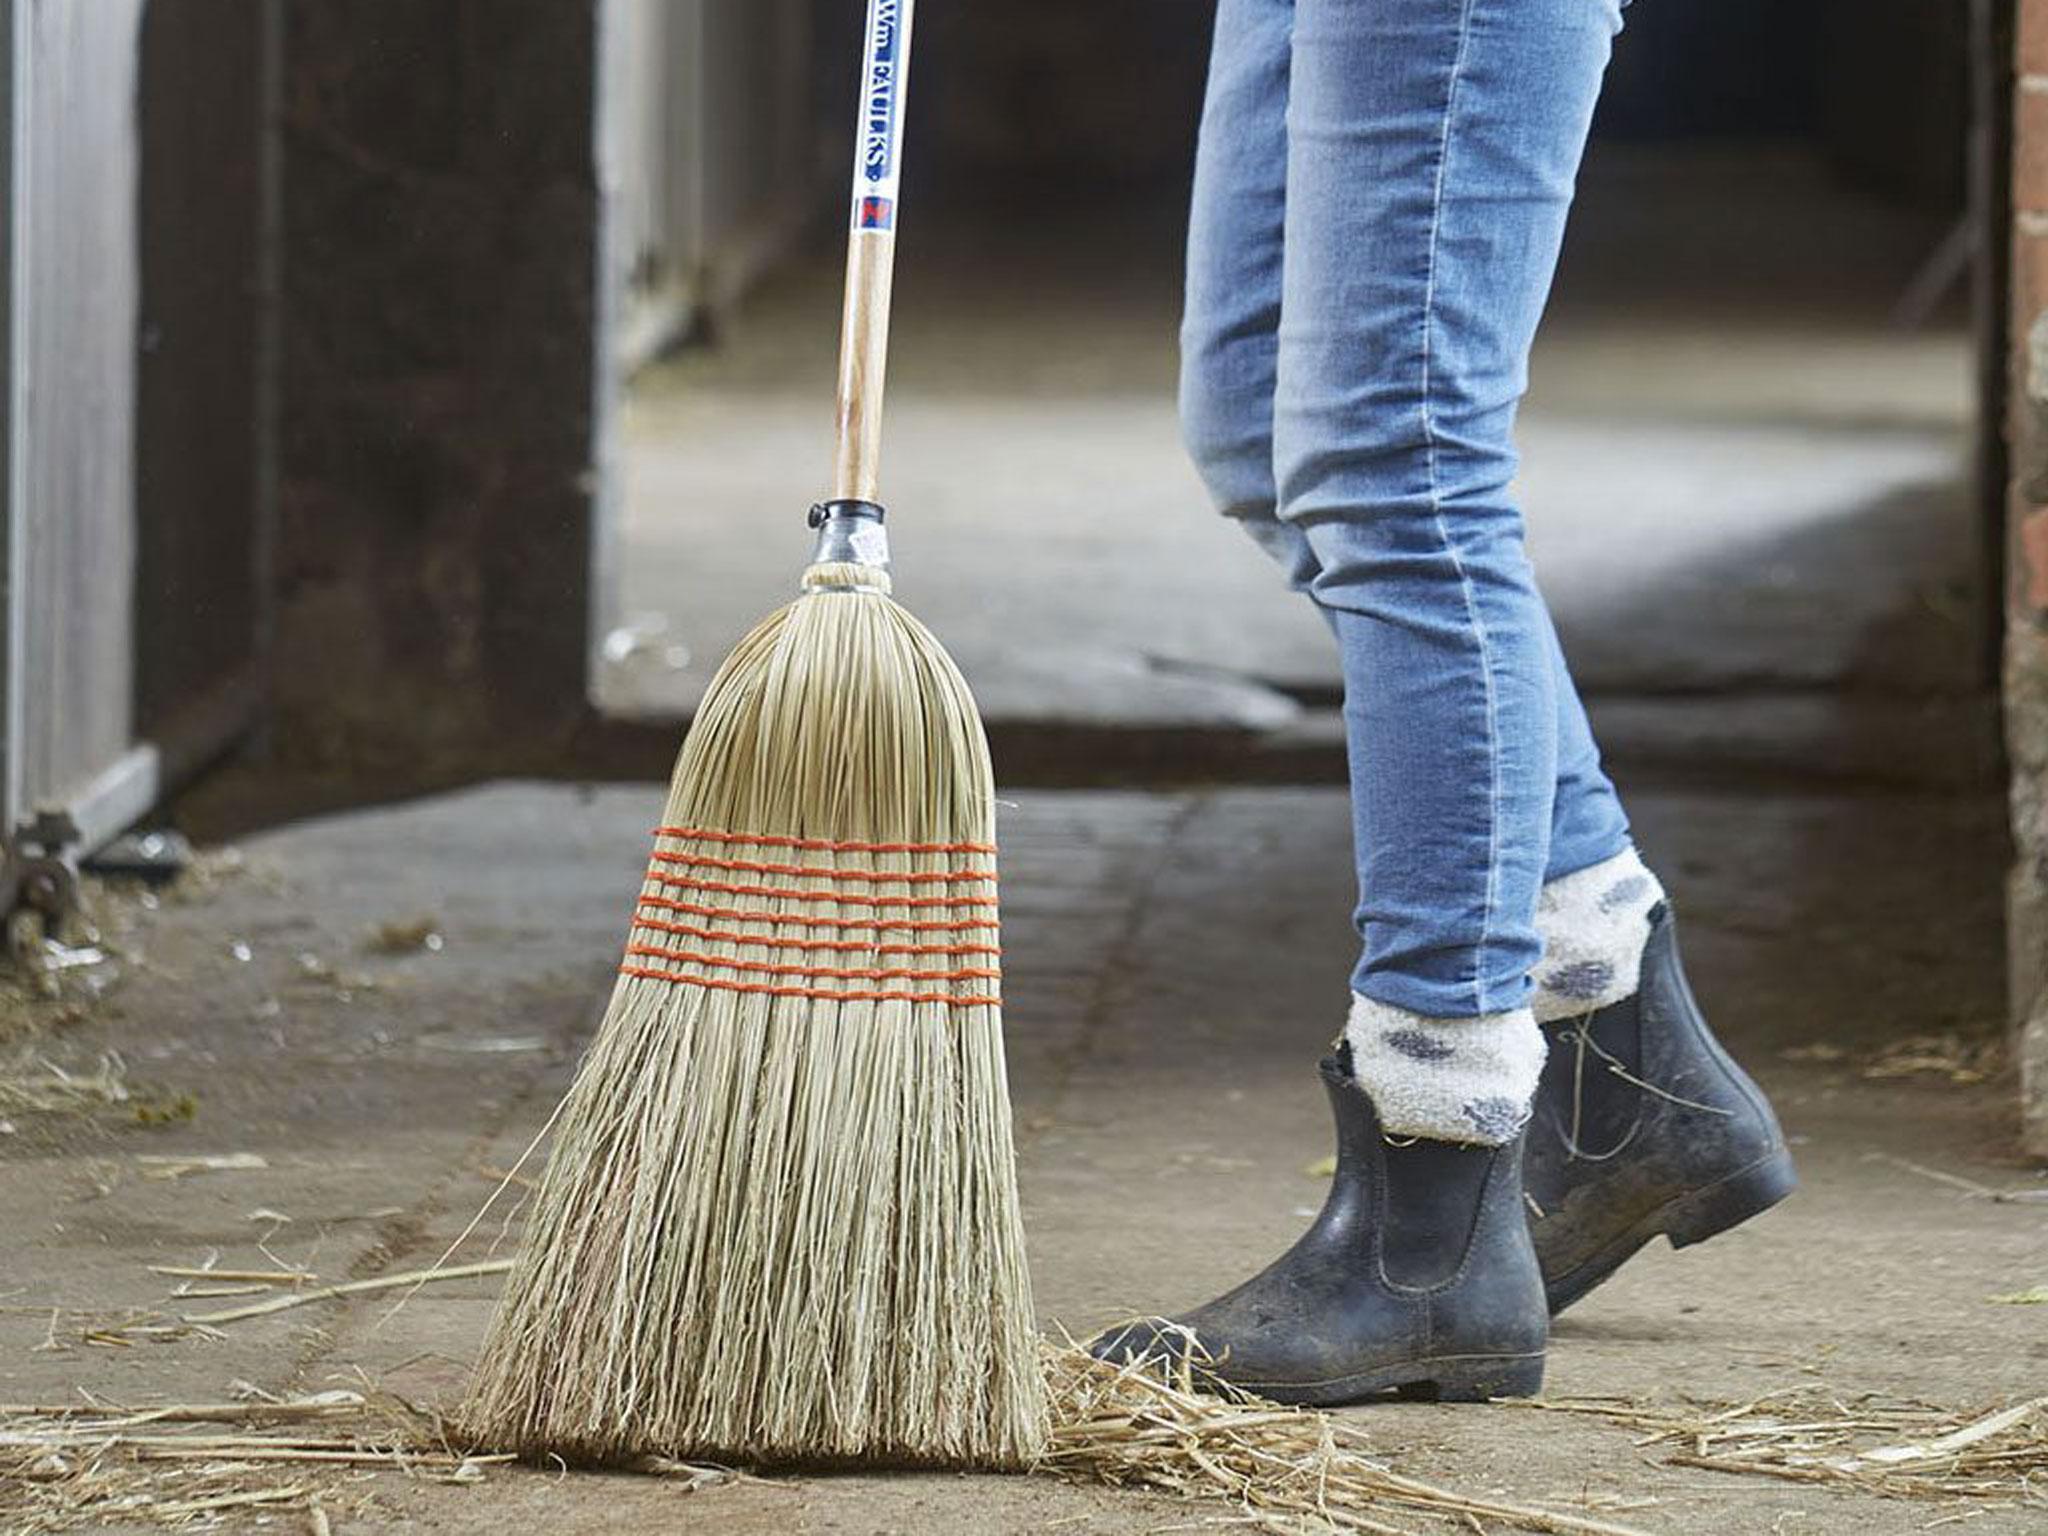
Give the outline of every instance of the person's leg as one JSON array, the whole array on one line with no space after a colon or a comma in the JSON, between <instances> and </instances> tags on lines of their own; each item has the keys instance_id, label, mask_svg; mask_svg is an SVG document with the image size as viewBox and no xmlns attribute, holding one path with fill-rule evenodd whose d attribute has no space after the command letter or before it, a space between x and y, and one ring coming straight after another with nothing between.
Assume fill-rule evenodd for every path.
<instances>
[{"instance_id":1,"label":"person's leg","mask_svg":"<svg viewBox=\"0 0 2048 1536\"><path fill-rule=\"evenodd\" d=\"M1180 421L1187 449L1219 512L1237 522L1281 567L1296 588L1305 592L1318 571L1302 533L1276 519L1272 434L1281 296L1287 165L1286 134L1294 0L1220 0L1196 161L1187 250L1186 295L1181 337Z\"/></svg>"},{"instance_id":2,"label":"person's leg","mask_svg":"<svg viewBox=\"0 0 2048 1536\"><path fill-rule=\"evenodd\" d=\"M1290 1252L1254 1280L1173 1325L1139 1324L1104 1335L1095 1348L1110 1359L1189 1348L1231 1364L1215 1373L1287 1399L1334 1402L1389 1385L1427 1382L1447 1397L1531 1391L1540 1380L1542 1329L1524 1292L1540 1284L1553 1309L1584 1293L1655 1230L1692 1242L1761 1208L1789 1188L1790 1174L1768 1105L1719 1049L1689 999L1661 891L1640 864L1546 613L1539 628L1554 701L1555 787L1536 923L1546 959L1536 974L1535 1013L1564 1021L1543 1078L1542 1134L1527 1137L1525 1195L1514 1147L1484 1154L1427 1140L1396 1146L1354 1074L1324 1063L1339 1130L1339 1166L1323 1216ZM1182 403L1187 442L1221 511L1238 518L1304 592L1325 574L1308 519L1280 521L1273 438L1283 247L1294 0L1222 0L1191 232ZM1389 23L1411 22L1414 45L1389 35L1382 63L1443 57L1428 45L1491 19L1474 5L1389 0ZM1602 973L1594 960L1635 993L1591 1013L1585 987ZM1379 1231L1465 1233L1464 1239L1379 1244ZM1561 206L1556 147L1533 191ZM1474 79L1498 83L1505 67L1482 46ZM1426 1019L1406 1044L1435 1053L1439 1026ZM1344 607L1326 606L1333 629L1350 626ZM1601 47L1581 35L1588 74ZM1629 1071L1625 1080L1597 1067L1609 1057ZM1540 26L1557 0L1531 5ZM1629 1086L1647 1080L1672 1085L1652 1093ZM1438 139L1445 177L1452 146ZM1538 47L1538 66L1559 62Z\"/></svg>"},{"instance_id":3,"label":"person's leg","mask_svg":"<svg viewBox=\"0 0 2048 1536\"><path fill-rule=\"evenodd\" d=\"M1551 824L1550 849L1536 915L1544 956L1534 975L1533 1014L1545 1025L1623 1000L1636 990L1640 959L1651 932L1650 915L1664 898L1663 888L1634 849L1625 813L1606 773L1583 705L1573 685L1555 629L1546 618L1545 631L1557 687L1557 785Z\"/></svg>"},{"instance_id":4,"label":"person's leg","mask_svg":"<svg viewBox=\"0 0 2048 1536\"><path fill-rule=\"evenodd\" d=\"M1542 609L1524 575L1525 606L1457 579L1490 623L1522 626L1512 653L1486 659L1485 689L1468 690L1475 626L1418 600L1402 545L1415 503L1361 474L1333 517L1391 524L1390 541L1323 541L1319 517L1290 517L1287 430L1303 333L1326 323L1332 350L1385 351L1405 319L1336 289L1302 288L1297 241L1357 233L1398 242L1414 231L1374 183L1427 167L1450 127L1445 111L1411 110L1438 61L1462 50L1467 17L1455 0L1382 0L1411 24L1402 34L1380 28L1368 4L1294 0L1294 24L1352 27L1363 56L1314 59L1319 78L1307 109L1281 110L1303 61L1302 35L1279 26L1284 0L1223 0L1191 242L1187 434L1216 499L1323 601L1344 641L1352 624L1377 617L1386 627L1370 685L1348 665L1353 758L1369 910L1378 891L1432 928L1442 927L1428 861L1441 855L1439 834L1471 843L1471 801L1455 792L1435 802L1413 780L1428 760L1444 778L1491 776L1516 803L1515 836L1533 826L1525 906L1535 906L1556 756L1552 659L1540 640ZM1527 1394L1540 1388L1547 1324L1542 1277L1523 1209L1518 1100L1499 1109L1481 1102L1497 1074L1482 1073L1448 1131L1405 1117L1413 1106L1339 1049L1323 1068L1338 1132L1337 1166L1321 1217L1285 1255L1241 1287L1173 1322L1139 1321L1101 1336L1093 1347L1104 1358L1181 1357L1199 1372L1289 1402L1337 1403L1394 1387L1425 1387L1446 1400ZM1339 162L1304 178L1310 194L1329 197L1328 175L1345 180L1357 206L1297 217L1302 130ZM1443 1080L1470 1084L1483 1043L1470 1023L1454 1047L1408 1032ZM1318 429L1333 460L1386 425L1354 401L1334 406ZM1498 978L1440 974L1425 943L1419 983L1462 1007ZM1376 822L1403 789L1418 801L1400 869L1380 868L1393 830ZM1511 674L1510 750L1530 752L1509 774L1498 772L1494 673ZM1543 1047L1524 1006L1525 1031L1508 1034L1516 1091L1525 1098ZM1363 559L1373 579L1325 588L1332 573ZM1321 135L1332 123L1379 146L1326 145ZM1356 67L1359 98L1338 100L1334 74ZM1506 984L1520 1004L1529 990L1530 953ZM1483 831L1463 862L1500 863ZM1411 731L1428 739L1409 755L1382 749ZM1287 178L1277 183L1269 157L1285 152ZM1386 252L1360 251L1354 257L1365 272ZM1443 507L1424 508L1432 528L1450 521ZM1302 304L1332 308L1299 324ZM1445 546L1431 542L1419 561L1439 560ZM1440 1054L1456 1058L1458 1072L1446 1079Z\"/></svg>"},{"instance_id":5,"label":"person's leg","mask_svg":"<svg viewBox=\"0 0 2048 1536\"><path fill-rule=\"evenodd\" d=\"M1630 848L1630 824L1619 797L1602 764L1601 755L1584 706L1571 675L1555 626L1546 612L1544 627L1556 688L1557 775L1549 851L1544 877L1546 885L1624 854Z\"/></svg>"},{"instance_id":6,"label":"person's leg","mask_svg":"<svg viewBox=\"0 0 2048 1536\"><path fill-rule=\"evenodd\" d=\"M1278 362L1287 170L1286 134L1294 0L1222 0L1196 168L1188 247L1186 310L1182 328L1181 420L1188 449L1219 511L1239 522L1299 591L1310 592L1323 569L1302 526L1279 519L1272 426ZM1558 760L1546 884L1616 859L1635 861L1619 800L1605 772L1553 632L1548 637L1557 720ZM1610 918L1596 910L1592 934L1572 931L1585 919L1584 880L1548 893L1537 925L1553 963L1540 970L1534 1011L1545 1019L1584 1010L1584 994L1573 991L1603 963L1614 977L1632 973ZM1627 872L1604 871L1591 882L1610 892ZM1640 937L1641 922L1633 922L1619 938ZM1321 609L1336 630L1335 609Z\"/></svg>"},{"instance_id":7,"label":"person's leg","mask_svg":"<svg viewBox=\"0 0 2048 1536\"><path fill-rule=\"evenodd\" d=\"M1543 1056L1530 979L1544 953L1535 914L1549 859L1560 758L1559 672L1548 619L1524 553L1521 514L1510 498L1514 419L1619 9L1616 0L1298 0L1293 33L1283 295L1273 428L1278 516L1302 533L1319 566L1310 592L1332 614L1344 660L1364 954L1353 976L1354 1011L1346 1036L1356 1073L1393 1132L1490 1144L1510 1140L1526 1117Z\"/></svg>"}]
</instances>

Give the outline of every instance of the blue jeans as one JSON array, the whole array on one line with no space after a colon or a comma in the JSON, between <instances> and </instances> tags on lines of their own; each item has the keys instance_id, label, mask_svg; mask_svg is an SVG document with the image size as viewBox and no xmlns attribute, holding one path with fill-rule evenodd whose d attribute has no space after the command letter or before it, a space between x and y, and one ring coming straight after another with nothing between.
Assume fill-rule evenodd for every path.
<instances>
[{"instance_id":1,"label":"blue jeans","mask_svg":"<svg viewBox=\"0 0 2048 1536\"><path fill-rule=\"evenodd\" d=\"M1183 349L1182 419L1189 447L1218 505L1274 556L1331 621L1343 658L1364 954L1352 985L1363 996L1435 1018L1467 1017L1525 1008L1542 950L1534 918L1541 884L1623 853L1630 837L1525 554L1522 517L1511 497L1514 422L1601 79L1620 20L1619 0L1221 0L1195 183Z\"/></svg>"}]
</instances>

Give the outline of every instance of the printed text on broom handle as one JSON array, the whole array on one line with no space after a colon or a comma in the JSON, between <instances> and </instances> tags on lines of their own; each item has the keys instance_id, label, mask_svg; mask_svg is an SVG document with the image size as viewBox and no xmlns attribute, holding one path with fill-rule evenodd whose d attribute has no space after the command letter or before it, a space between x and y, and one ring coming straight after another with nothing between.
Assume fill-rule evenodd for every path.
<instances>
[{"instance_id":1,"label":"printed text on broom handle","mask_svg":"<svg viewBox=\"0 0 2048 1536\"><path fill-rule=\"evenodd\" d=\"M914 0L870 0L857 135L846 295L842 330L833 498L869 501L879 500L880 443L892 293L897 212L900 204L902 143L908 79Z\"/></svg>"}]
</instances>

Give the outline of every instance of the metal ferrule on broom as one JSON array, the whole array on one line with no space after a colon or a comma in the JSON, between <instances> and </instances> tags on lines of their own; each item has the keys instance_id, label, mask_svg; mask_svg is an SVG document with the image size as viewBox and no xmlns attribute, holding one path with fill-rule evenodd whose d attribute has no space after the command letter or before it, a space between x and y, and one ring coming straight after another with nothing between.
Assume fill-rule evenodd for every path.
<instances>
[{"instance_id":1,"label":"metal ferrule on broom","mask_svg":"<svg viewBox=\"0 0 2048 1536\"><path fill-rule=\"evenodd\" d=\"M890 563L884 508L872 502L840 500L813 506L809 524L818 531L811 559L811 567L854 565L886 573ZM839 583L826 585L812 578L805 581L805 591L874 591L886 594L886 586Z\"/></svg>"}]
</instances>

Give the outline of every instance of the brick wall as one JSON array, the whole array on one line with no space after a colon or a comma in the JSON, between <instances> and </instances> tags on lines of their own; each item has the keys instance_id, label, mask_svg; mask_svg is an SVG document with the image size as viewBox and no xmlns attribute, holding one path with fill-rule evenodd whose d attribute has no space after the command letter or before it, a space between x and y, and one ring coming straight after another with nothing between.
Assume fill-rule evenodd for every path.
<instances>
[{"instance_id":1,"label":"brick wall","mask_svg":"<svg viewBox=\"0 0 2048 1536\"><path fill-rule=\"evenodd\" d=\"M2009 888L2009 943L2011 988L2029 1149L2048 1157L2048 0L2019 0L2012 172L2011 405L2008 427L2011 455L2005 680L2007 732L2012 774L2012 820L2016 857Z\"/></svg>"}]
</instances>

